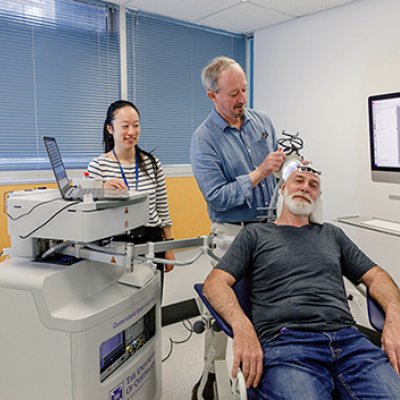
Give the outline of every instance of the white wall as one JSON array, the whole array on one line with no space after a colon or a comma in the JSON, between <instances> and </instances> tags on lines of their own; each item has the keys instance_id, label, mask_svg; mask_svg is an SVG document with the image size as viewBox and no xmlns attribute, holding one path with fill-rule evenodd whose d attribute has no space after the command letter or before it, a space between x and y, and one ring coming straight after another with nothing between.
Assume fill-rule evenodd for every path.
<instances>
[{"instance_id":1,"label":"white wall","mask_svg":"<svg viewBox=\"0 0 400 400\"><path fill-rule=\"evenodd\" d=\"M371 216L400 221L400 201L389 200L389 194L400 195L400 185L372 182L370 176L367 101L368 95L400 91L400 0L361 0L354 3L299 19L260 31L255 34L255 108L265 110L272 118L279 134L284 129L295 132L299 131L305 142L304 155L323 170L324 219L333 221L336 217L354 215ZM375 262L388 270L400 286L400 238L357 228L340 225Z\"/></svg>"},{"instance_id":2,"label":"white wall","mask_svg":"<svg viewBox=\"0 0 400 400\"><path fill-rule=\"evenodd\" d=\"M388 200L388 194L400 195L400 185L373 183L370 178L368 136L367 97L372 94L400 91L400 0L364 0L262 30L255 33L255 108L266 111L272 118L279 134L284 129L295 132L299 131L305 142L304 155L323 170L323 191L325 218L331 220L339 216L357 215L376 216L400 221L400 201Z\"/></svg>"}]
</instances>

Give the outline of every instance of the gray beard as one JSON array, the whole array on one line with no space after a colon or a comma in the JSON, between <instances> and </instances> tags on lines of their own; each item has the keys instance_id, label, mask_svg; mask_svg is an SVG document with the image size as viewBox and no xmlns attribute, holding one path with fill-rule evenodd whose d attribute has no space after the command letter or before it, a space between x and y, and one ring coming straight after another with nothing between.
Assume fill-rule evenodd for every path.
<instances>
[{"instance_id":1,"label":"gray beard","mask_svg":"<svg viewBox=\"0 0 400 400\"><path fill-rule=\"evenodd\" d=\"M315 208L315 203L313 200L310 204L305 200L294 200L291 195L289 195L285 193L283 199L284 203L289 210L291 212L295 215L302 216L307 216L311 215Z\"/></svg>"}]
</instances>

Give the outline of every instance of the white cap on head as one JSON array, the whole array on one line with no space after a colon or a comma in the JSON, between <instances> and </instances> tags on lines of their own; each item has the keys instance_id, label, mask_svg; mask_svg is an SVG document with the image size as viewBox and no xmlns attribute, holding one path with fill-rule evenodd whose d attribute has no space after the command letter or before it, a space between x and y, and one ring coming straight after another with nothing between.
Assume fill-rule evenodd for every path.
<instances>
[{"instance_id":1,"label":"white cap on head","mask_svg":"<svg viewBox=\"0 0 400 400\"><path fill-rule=\"evenodd\" d=\"M307 164L303 164L299 159L291 159L293 160L288 160L288 162L283 165L281 174L282 176L283 181L286 182L289 177L294 171L298 170L307 172L311 172L317 175L321 175L321 172L313 166L311 162Z\"/></svg>"},{"instance_id":2,"label":"white cap on head","mask_svg":"<svg viewBox=\"0 0 400 400\"><path fill-rule=\"evenodd\" d=\"M314 174L319 175L322 173L314 167L310 164L312 163L304 164L299 160L289 160L282 168L282 179L285 183L290 175L297 170L314 173ZM309 221L314 223L323 224L322 201L320 195L315 202L315 207L313 211L309 217ZM276 209L277 213L277 217L279 217L282 211L283 207L283 192L280 188Z\"/></svg>"}]
</instances>

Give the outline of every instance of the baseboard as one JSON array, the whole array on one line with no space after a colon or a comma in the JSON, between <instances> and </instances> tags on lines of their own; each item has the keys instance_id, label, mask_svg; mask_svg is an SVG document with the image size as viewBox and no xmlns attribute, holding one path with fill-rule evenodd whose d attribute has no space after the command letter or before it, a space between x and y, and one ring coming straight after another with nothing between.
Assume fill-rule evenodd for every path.
<instances>
[{"instance_id":1,"label":"baseboard","mask_svg":"<svg viewBox=\"0 0 400 400\"><path fill-rule=\"evenodd\" d=\"M162 327L167 325L176 323L189 318L195 317L199 315L197 304L194 298L187 300L177 303L162 307L161 313L162 315Z\"/></svg>"}]
</instances>

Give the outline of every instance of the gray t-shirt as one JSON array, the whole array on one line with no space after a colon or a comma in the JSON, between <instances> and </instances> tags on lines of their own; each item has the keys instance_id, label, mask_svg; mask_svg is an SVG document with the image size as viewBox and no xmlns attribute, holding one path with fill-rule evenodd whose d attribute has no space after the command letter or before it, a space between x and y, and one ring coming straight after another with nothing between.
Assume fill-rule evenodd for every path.
<instances>
[{"instance_id":1,"label":"gray t-shirt","mask_svg":"<svg viewBox=\"0 0 400 400\"><path fill-rule=\"evenodd\" d=\"M312 331L329 331L336 330L355 324L347 302L342 274L356 285L362 276L375 265L344 233L341 229L331 224L310 224L299 228L291 226L259 223L249 225L242 229L216 268L226 271L237 280L247 276L250 284L253 323L260 341L284 327Z\"/></svg>"}]
</instances>

